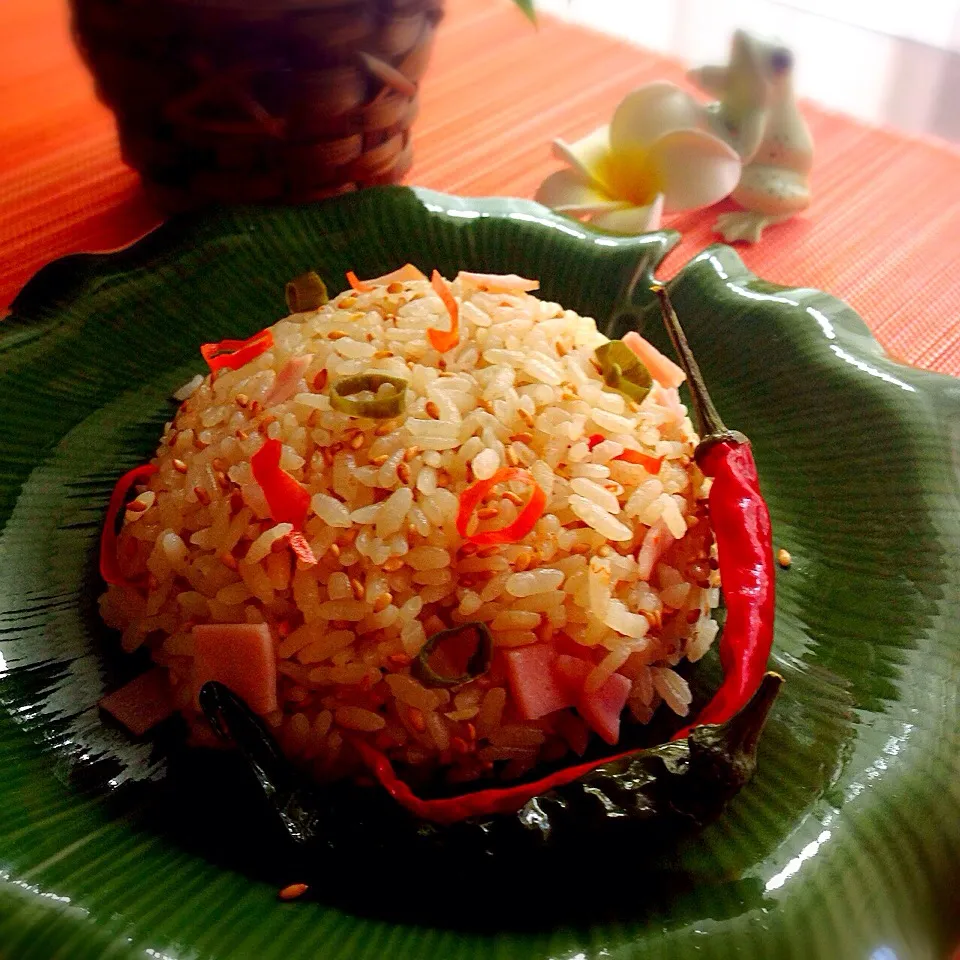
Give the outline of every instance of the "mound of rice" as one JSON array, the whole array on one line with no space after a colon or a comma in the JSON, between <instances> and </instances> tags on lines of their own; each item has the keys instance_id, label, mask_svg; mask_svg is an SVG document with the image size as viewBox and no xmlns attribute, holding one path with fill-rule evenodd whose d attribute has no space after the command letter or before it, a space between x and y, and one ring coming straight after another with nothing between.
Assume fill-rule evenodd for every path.
<instances>
[{"instance_id":1,"label":"mound of rice","mask_svg":"<svg viewBox=\"0 0 960 960\"><path fill-rule=\"evenodd\" d=\"M267 624L273 649L264 681L273 685L262 712L286 753L324 779L357 773L360 764L351 738L364 737L390 757L404 776L441 772L452 781L521 776L539 762L582 751L596 734L575 706L528 721L516 702L503 651L539 644L590 663L585 692L598 692L615 672L630 682L623 722L648 722L660 703L685 716L691 698L686 681L672 668L706 653L717 632L718 582L705 503L706 481L691 459L696 437L676 391L657 383L640 405L603 385L593 353L605 341L592 320L525 292L502 291L462 274L449 286L460 307L460 344L440 355L426 330L451 328L445 305L427 281L392 282L367 292L346 291L317 311L292 315L272 326L274 346L243 367L197 381L166 431L154 462L158 469L126 511L118 542L121 567L144 587L111 586L100 600L104 621L120 630L125 651L147 645L154 660L168 670L176 703L202 743L211 737L196 704L193 627L204 624ZM461 492L506 466L526 467L547 496L546 508L522 542L480 547L459 535L455 524ZM430 635L471 620L488 624L496 651L490 672L461 686L429 688L413 678L410 665ZM281 467L307 488L312 498L303 533L318 562L307 566L289 548L290 523L274 523L249 461L267 437L283 441ZM406 410L391 420L358 419L332 410L328 386L338 378L371 371L407 379ZM477 530L500 528L515 519L530 489L500 485L475 516ZM663 459L659 470L617 458L627 448Z\"/></svg>"}]
</instances>

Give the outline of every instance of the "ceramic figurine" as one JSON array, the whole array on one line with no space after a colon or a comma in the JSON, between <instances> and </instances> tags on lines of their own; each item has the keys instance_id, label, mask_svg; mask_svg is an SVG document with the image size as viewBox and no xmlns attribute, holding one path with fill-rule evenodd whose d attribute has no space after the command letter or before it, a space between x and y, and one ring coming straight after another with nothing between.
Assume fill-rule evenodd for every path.
<instances>
[{"instance_id":1,"label":"ceramic figurine","mask_svg":"<svg viewBox=\"0 0 960 960\"><path fill-rule=\"evenodd\" d=\"M798 108L793 88L793 56L787 48L739 30L734 35L730 60L728 66L706 66L691 71L689 77L697 86L720 99L706 107L706 118L711 131L732 146L741 157L743 168L739 181L731 196L745 210L721 214L715 227L727 241L742 240L756 243L765 227L784 221L809 206L810 198L808 175L812 164L813 144L809 130Z\"/></svg>"}]
</instances>

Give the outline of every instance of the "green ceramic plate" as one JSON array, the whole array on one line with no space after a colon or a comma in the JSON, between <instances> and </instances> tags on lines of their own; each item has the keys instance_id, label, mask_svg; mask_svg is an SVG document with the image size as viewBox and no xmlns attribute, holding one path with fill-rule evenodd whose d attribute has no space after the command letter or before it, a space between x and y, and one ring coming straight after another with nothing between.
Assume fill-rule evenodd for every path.
<instances>
[{"instance_id":1,"label":"green ceramic plate","mask_svg":"<svg viewBox=\"0 0 960 960\"><path fill-rule=\"evenodd\" d=\"M277 886L295 879L270 860L275 841L242 778L219 789L220 802L171 790L162 741L134 742L99 718L95 702L135 668L118 660L96 614L95 546L108 494L118 473L148 456L171 409L169 394L201 368L197 343L250 333L283 315L283 283L314 267L337 289L347 268L371 276L410 260L451 274L461 267L538 276L545 295L603 320L610 318L640 266L644 280L676 240L669 232L622 240L592 232L522 200L468 200L394 187L298 209L245 209L172 222L120 254L69 257L48 266L24 289L0 332L0 878L0 956L22 960L104 958L398 960L582 960L651 957L943 958L960 934L960 382L892 363L850 309L821 291L776 287L749 274L731 248L714 246L693 259L671 284L674 300L725 420L752 436L777 540L794 557L792 569L779 571L774 665L788 680L762 742L759 774L715 825L665 858L650 860L637 850L613 850L604 876L558 875L562 890L611 891L610 907L558 913L517 874L502 878L517 903L538 902L530 911L499 912L478 901L469 921L430 913L431 888L458 883L457 869L423 881L409 864L371 863L367 898L277 904ZM665 346L644 282L639 283L634 320ZM399 911L394 891L422 883L419 900Z\"/></svg>"}]
</instances>

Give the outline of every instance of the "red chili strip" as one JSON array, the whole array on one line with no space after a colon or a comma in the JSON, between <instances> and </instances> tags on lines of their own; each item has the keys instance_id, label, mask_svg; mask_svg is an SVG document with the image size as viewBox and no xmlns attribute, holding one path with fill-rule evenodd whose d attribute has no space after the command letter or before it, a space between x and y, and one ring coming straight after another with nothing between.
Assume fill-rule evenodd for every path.
<instances>
[{"instance_id":1,"label":"red chili strip","mask_svg":"<svg viewBox=\"0 0 960 960\"><path fill-rule=\"evenodd\" d=\"M349 284L354 291L363 293L370 292L375 289L373 285L365 281L360 280L353 271L346 271L346 278Z\"/></svg>"},{"instance_id":2,"label":"red chili strip","mask_svg":"<svg viewBox=\"0 0 960 960\"><path fill-rule=\"evenodd\" d=\"M709 497L710 515L717 545L722 587L727 613L718 649L725 677L717 691L692 724L677 733L674 739L685 737L694 725L724 723L743 709L760 686L772 647L775 604L775 580L770 513L760 491L758 473L748 438L726 428L713 405L699 369L665 289L660 283L652 288L659 299L666 327L687 378L702 437L694 456L705 474L714 478Z\"/></svg>"},{"instance_id":3,"label":"red chili strip","mask_svg":"<svg viewBox=\"0 0 960 960\"><path fill-rule=\"evenodd\" d=\"M663 457L655 457L630 449L625 449L622 453L612 459L643 466L648 473L655 475L659 473L663 462Z\"/></svg>"},{"instance_id":4,"label":"red chili strip","mask_svg":"<svg viewBox=\"0 0 960 960\"><path fill-rule=\"evenodd\" d=\"M283 446L277 439L267 439L251 458L251 465L254 478L261 488L268 505L272 519L278 523L289 522L297 529L301 529L305 522L311 499L309 492L294 478L279 466Z\"/></svg>"},{"instance_id":5,"label":"red chili strip","mask_svg":"<svg viewBox=\"0 0 960 960\"><path fill-rule=\"evenodd\" d=\"M110 497L103 529L101 534L99 563L100 573L106 583L117 586L132 587L138 585L129 579L120 571L118 552L117 518L124 505L127 494L133 486L156 473L158 468L152 464L144 464L136 467L125 473L117 482Z\"/></svg>"},{"instance_id":6,"label":"red chili strip","mask_svg":"<svg viewBox=\"0 0 960 960\"><path fill-rule=\"evenodd\" d=\"M546 507L546 496L530 471L520 468L501 468L490 478L476 482L465 490L461 496L456 523L457 530L460 536L478 545L487 545L519 542L530 533ZM498 484L517 480L531 486L532 494L514 521L500 529L471 534L467 533L470 520L474 512L487 494Z\"/></svg>"},{"instance_id":7,"label":"red chili strip","mask_svg":"<svg viewBox=\"0 0 960 960\"><path fill-rule=\"evenodd\" d=\"M448 332L434 328L428 328L427 333L432 346L441 353L447 352L459 343L459 307L446 282L437 270L434 270L431 277L431 285L443 302L451 318L451 328Z\"/></svg>"},{"instance_id":8,"label":"red chili strip","mask_svg":"<svg viewBox=\"0 0 960 960\"><path fill-rule=\"evenodd\" d=\"M225 339L216 343L206 343L201 345L200 352L212 372L225 368L236 370L248 363L272 347L274 342L272 330L266 329L256 333L246 340Z\"/></svg>"},{"instance_id":9,"label":"red chili strip","mask_svg":"<svg viewBox=\"0 0 960 960\"><path fill-rule=\"evenodd\" d=\"M587 442L588 448L591 452L597 444L598 445L606 439L603 435L599 434L594 434L589 437Z\"/></svg>"}]
</instances>

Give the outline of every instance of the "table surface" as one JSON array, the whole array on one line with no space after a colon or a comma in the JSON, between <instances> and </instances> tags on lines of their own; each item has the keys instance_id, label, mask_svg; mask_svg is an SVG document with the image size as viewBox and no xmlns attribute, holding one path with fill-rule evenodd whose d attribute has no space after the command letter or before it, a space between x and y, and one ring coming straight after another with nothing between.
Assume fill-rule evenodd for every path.
<instances>
[{"instance_id":1,"label":"table surface","mask_svg":"<svg viewBox=\"0 0 960 960\"><path fill-rule=\"evenodd\" d=\"M817 145L813 182L814 203L803 216L769 231L759 245L740 249L747 266L771 281L822 288L852 304L888 351L901 360L960 376L960 148L879 129L807 104L805 111ZM575 139L606 120L624 92L656 78L683 81L681 65L606 36L544 16L536 31L506 0L447 0L448 12L422 92L422 110L415 129L416 162L407 182L458 194L531 196L541 180L557 166L548 149L552 137ZM96 101L90 81L71 44L65 0L5 0L0 5L0 140L0 304L7 305L28 277L44 263L65 253L117 248L147 232L162 219L141 190L136 175L121 162L111 115ZM710 233L716 210L681 214L665 223L683 232L683 241L660 270L665 278L716 237Z\"/></svg>"}]
</instances>

